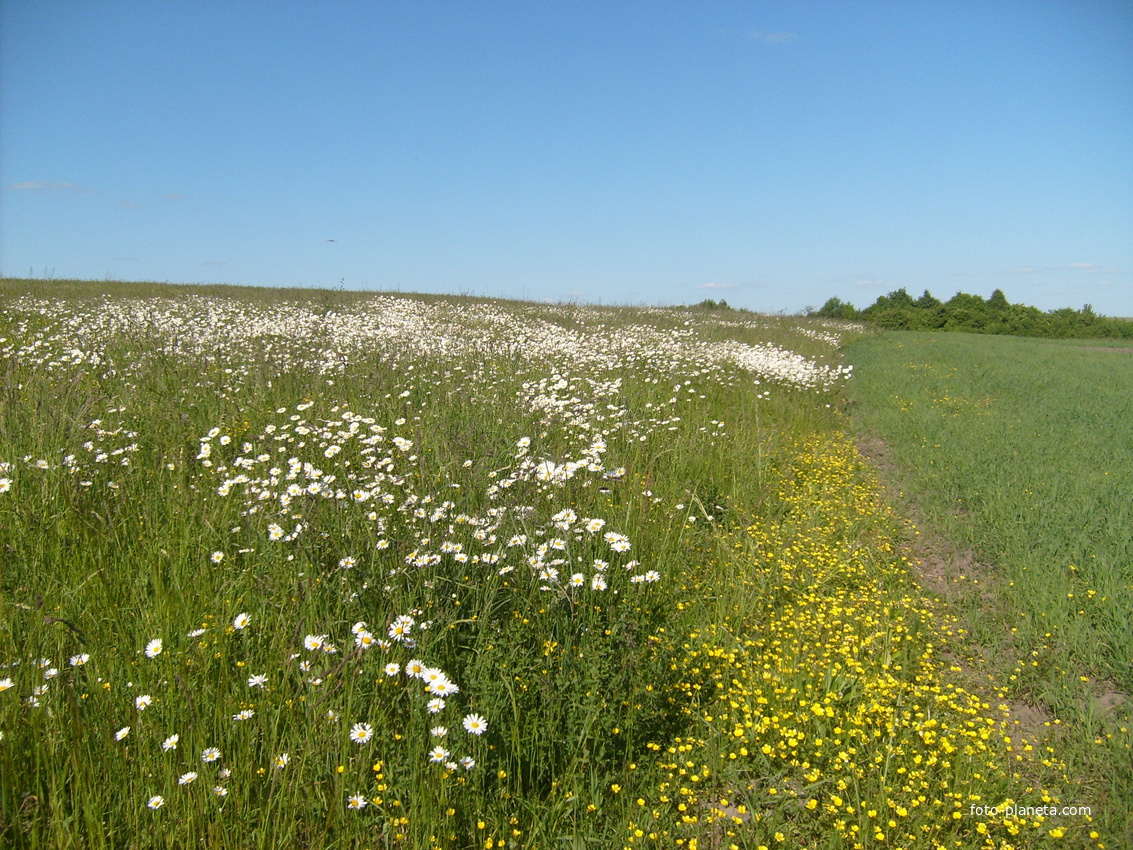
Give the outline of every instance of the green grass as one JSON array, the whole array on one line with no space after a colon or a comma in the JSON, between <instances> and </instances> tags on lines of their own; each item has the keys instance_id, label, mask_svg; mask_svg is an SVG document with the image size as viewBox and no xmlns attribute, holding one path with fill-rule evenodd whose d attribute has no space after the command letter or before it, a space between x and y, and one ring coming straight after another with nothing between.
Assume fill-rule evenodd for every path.
<instances>
[{"instance_id":1,"label":"green grass","mask_svg":"<svg viewBox=\"0 0 1133 850\"><path fill-rule=\"evenodd\" d=\"M1133 396L1133 348L1128 342L1039 340L974 335L897 332L862 338L847 350L856 375L850 391L859 432L883 437L895 462L891 477L926 523L959 549L971 548L976 563L948 573L946 595L962 610L964 623L993 666L1004 672L1013 699L1041 707L1069 729L1092 779L1110 788L1109 806L1133 811L1133 780L1129 760L1129 703L1113 707L1133 694ZM1092 744L1101 736L1113 750L1099 759Z\"/></svg>"},{"instance_id":2,"label":"green grass","mask_svg":"<svg viewBox=\"0 0 1133 850\"><path fill-rule=\"evenodd\" d=\"M1099 846L1092 820L972 816L972 803L1078 801L1056 740L1033 752L997 705L1003 683L961 676L945 660L964 649L949 612L926 599L907 571L900 523L847 439L840 405L838 329L818 321L728 311L538 305L484 299L0 280L0 845L19 847L543 847L982 846ZM435 671L432 685L406 674L414 661Z\"/></svg>"}]
</instances>

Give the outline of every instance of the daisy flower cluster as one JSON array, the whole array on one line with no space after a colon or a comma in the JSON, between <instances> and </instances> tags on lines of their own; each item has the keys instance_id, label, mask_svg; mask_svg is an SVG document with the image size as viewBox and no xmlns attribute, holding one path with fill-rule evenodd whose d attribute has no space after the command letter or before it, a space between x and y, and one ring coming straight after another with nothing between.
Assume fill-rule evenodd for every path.
<instances>
[{"instance_id":1,"label":"daisy flower cluster","mask_svg":"<svg viewBox=\"0 0 1133 850\"><path fill-rule=\"evenodd\" d=\"M281 418L237 443L216 427L200 438L197 461L218 480L216 496L241 500L243 519L263 529L258 541L249 541L250 551L262 551L273 543L286 544L319 534L319 517L330 512L339 522L344 512L352 512L367 543L366 550L337 556L326 568L354 594L389 587L395 578L430 595L440 581L449 582L457 574L488 576L526 575L541 588L572 598L586 591L604 592L611 584L610 564L618 565L616 584L655 584L662 572L632 556L630 537L608 527L606 518L581 516L569 507L552 512L555 492L569 482L583 488L606 489L626 473L603 463L608 446L605 436L592 436L574 459L535 456L531 437L517 439L511 465L492 470L479 492L469 489L466 470L434 491L422 493L419 460L425 448L395 431L408 425L403 418L384 426L375 418L335 406L332 417L310 417L310 402L275 411ZM490 507L472 513L453 499L458 496L471 508L475 499Z\"/></svg>"},{"instance_id":2,"label":"daisy flower cluster","mask_svg":"<svg viewBox=\"0 0 1133 850\"><path fill-rule=\"evenodd\" d=\"M381 348L403 363L439 355L451 360L490 355L519 356L532 363L574 363L591 372L602 371L613 374L630 366L666 374L689 372L708 364L737 366L752 377L801 388L829 388L850 374L835 364L824 364L782 346L764 342L714 342L706 340L720 329L758 336L783 323L761 317L722 320L707 316L675 320L676 310L641 310L637 322L628 326L615 308L575 307L568 316L560 306L540 305L507 308L491 303L431 303L409 298L375 295L327 312L299 302L264 305L223 297L108 299L82 303L24 297L7 307L16 332L0 344L0 354L34 362L47 371L104 365L108 346L121 337L145 336L151 357L196 359L215 362L269 361L280 373L310 369L326 374L343 374L359 353ZM836 329L809 334L827 344L838 337ZM613 320L623 325L622 333L608 333ZM234 368L231 382L242 383Z\"/></svg>"}]
</instances>

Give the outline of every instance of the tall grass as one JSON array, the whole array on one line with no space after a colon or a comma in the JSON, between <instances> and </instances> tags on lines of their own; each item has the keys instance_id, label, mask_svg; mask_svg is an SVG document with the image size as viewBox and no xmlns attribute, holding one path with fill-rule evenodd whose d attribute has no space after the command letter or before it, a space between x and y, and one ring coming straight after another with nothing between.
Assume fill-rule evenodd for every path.
<instances>
[{"instance_id":1,"label":"tall grass","mask_svg":"<svg viewBox=\"0 0 1133 850\"><path fill-rule=\"evenodd\" d=\"M13 281L0 314L0 665L0 844L22 847L336 847L887 846L984 845L989 839L1093 843L1088 820L973 816L968 802L1059 799L1064 781L1057 752L1030 753L995 705L995 685L970 690L941 663L951 625L910 583L899 545L900 525L841 431L838 327L735 313L518 304L457 299L107 287L72 298L76 284L32 289Z\"/></svg>"}]
</instances>

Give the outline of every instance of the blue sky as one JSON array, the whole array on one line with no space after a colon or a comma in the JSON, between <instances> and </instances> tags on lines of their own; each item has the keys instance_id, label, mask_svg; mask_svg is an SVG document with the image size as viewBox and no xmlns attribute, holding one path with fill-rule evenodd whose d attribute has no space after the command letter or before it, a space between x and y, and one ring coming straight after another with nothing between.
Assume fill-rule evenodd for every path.
<instances>
[{"instance_id":1,"label":"blue sky","mask_svg":"<svg viewBox=\"0 0 1133 850\"><path fill-rule=\"evenodd\" d=\"M1049 309L1090 303L1103 314L1133 316L1133 3L1114 0L767 2L216 2L0 0L0 272L41 276L419 291L602 303L688 304L711 298L762 311L796 311L837 296L862 306L898 286L939 296L1003 289L1009 300Z\"/></svg>"}]
</instances>

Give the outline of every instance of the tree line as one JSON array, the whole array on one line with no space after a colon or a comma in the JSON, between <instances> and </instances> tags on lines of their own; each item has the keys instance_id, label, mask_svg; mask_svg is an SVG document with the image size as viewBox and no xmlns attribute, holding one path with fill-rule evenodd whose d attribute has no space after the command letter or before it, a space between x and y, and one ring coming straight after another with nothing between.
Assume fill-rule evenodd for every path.
<instances>
[{"instance_id":1,"label":"tree line","mask_svg":"<svg viewBox=\"0 0 1133 850\"><path fill-rule=\"evenodd\" d=\"M828 318L860 321L888 329L956 331L1050 338L1112 338L1133 339L1133 321L1110 318L1097 314L1089 303L1079 310L1064 308L1044 312L1032 306L1009 303L1001 290L996 289L988 299L967 293L958 293L945 303L926 292L916 300L902 287L878 298L874 304L860 310L836 297L830 298L814 315Z\"/></svg>"}]
</instances>

